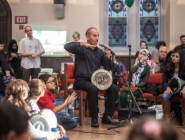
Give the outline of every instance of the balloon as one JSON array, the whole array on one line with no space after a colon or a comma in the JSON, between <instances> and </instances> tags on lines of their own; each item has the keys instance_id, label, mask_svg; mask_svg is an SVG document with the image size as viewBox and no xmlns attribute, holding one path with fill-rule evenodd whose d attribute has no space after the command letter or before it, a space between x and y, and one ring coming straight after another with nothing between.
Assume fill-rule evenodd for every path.
<instances>
[{"instance_id":1,"label":"balloon","mask_svg":"<svg viewBox=\"0 0 185 140\"><path fill-rule=\"evenodd\" d=\"M134 0L126 0L125 2L128 7L130 7L134 4Z\"/></svg>"}]
</instances>

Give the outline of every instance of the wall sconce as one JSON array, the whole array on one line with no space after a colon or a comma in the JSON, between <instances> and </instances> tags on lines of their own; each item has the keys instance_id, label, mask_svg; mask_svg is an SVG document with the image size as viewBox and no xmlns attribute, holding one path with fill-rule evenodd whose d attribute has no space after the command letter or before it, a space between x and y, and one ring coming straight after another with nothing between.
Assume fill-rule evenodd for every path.
<instances>
[{"instance_id":1,"label":"wall sconce","mask_svg":"<svg viewBox=\"0 0 185 140\"><path fill-rule=\"evenodd\" d=\"M56 16L58 19L63 18L64 18L64 7L66 2L64 1L66 0L54 0L55 8L56 14Z\"/></svg>"}]
</instances>

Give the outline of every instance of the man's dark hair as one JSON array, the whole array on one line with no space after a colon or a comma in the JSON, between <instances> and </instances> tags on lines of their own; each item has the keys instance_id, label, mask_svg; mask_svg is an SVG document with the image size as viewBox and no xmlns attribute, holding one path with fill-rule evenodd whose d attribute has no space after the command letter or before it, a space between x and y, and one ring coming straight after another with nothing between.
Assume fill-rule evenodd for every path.
<instances>
[{"instance_id":1,"label":"man's dark hair","mask_svg":"<svg viewBox=\"0 0 185 140\"><path fill-rule=\"evenodd\" d=\"M158 41L155 47L159 52L160 45L161 46L166 46L166 45L165 41Z\"/></svg>"},{"instance_id":2,"label":"man's dark hair","mask_svg":"<svg viewBox=\"0 0 185 140\"><path fill-rule=\"evenodd\" d=\"M181 35L180 38L180 40L185 37L185 35Z\"/></svg>"},{"instance_id":3,"label":"man's dark hair","mask_svg":"<svg viewBox=\"0 0 185 140\"><path fill-rule=\"evenodd\" d=\"M49 74L43 74L39 76L39 79L43 80L45 84L48 80L50 76L51 77L53 77Z\"/></svg>"},{"instance_id":4,"label":"man's dark hair","mask_svg":"<svg viewBox=\"0 0 185 140\"><path fill-rule=\"evenodd\" d=\"M3 43L0 39L0 45L4 44Z\"/></svg>"},{"instance_id":5,"label":"man's dark hair","mask_svg":"<svg viewBox=\"0 0 185 140\"><path fill-rule=\"evenodd\" d=\"M1 140L4 139L8 135L10 131L14 131L17 137L21 135L28 130L28 123L29 117L27 113L24 109L17 106L13 105L9 103L1 103L0 106L0 138Z\"/></svg>"},{"instance_id":6,"label":"man's dark hair","mask_svg":"<svg viewBox=\"0 0 185 140\"><path fill-rule=\"evenodd\" d=\"M98 30L94 27L89 27L91 28L88 28L86 32L86 36L90 34L90 33L92 29Z\"/></svg>"}]
</instances>

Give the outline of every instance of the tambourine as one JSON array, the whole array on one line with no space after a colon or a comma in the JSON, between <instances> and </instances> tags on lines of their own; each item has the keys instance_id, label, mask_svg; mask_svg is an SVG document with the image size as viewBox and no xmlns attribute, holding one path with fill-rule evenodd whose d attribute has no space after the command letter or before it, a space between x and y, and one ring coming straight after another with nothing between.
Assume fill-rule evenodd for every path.
<instances>
[{"instance_id":1,"label":"tambourine","mask_svg":"<svg viewBox=\"0 0 185 140\"><path fill-rule=\"evenodd\" d=\"M99 90L105 90L109 88L112 84L112 74L111 72L104 69L100 69L96 71L95 71L92 76L91 79L92 84L96 86Z\"/></svg>"},{"instance_id":2,"label":"tambourine","mask_svg":"<svg viewBox=\"0 0 185 140\"><path fill-rule=\"evenodd\" d=\"M44 117L39 114L35 114L31 116L30 119L31 124L37 129L43 131L50 131L50 128L48 123Z\"/></svg>"},{"instance_id":3,"label":"tambourine","mask_svg":"<svg viewBox=\"0 0 185 140\"><path fill-rule=\"evenodd\" d=\"M172 91L174 91L172 92L176 94L180 93L180 92L185 84L185 81L184 81L178 77L173 77L170 82L170 86Z\"/></svg>"},{"instance_id":4,"label":"tambourine","mask_svg":"<svg viewBox=\"0 0 185 140\"><path fill-rule=\"evenodd\" d=\"M50 131L52 127L53 128L56 128L57 124L57 119L54 113L54 112L49 109L44 109L40 111L39 114L35 114L30 117L30 121L35 128L39 130L46 131Z\"/></svg>"}]
</instances>

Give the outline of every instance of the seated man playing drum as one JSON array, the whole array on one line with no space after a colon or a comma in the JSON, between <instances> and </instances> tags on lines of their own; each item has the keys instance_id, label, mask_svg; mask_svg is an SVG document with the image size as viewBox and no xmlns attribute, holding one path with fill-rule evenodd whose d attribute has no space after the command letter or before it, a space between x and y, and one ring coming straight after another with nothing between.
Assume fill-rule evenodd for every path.
<instances>
[{"instance_id":1,"label":"seated man playing drum","mask_svg":"<svg viewBox=\"0 0 185 140\"><path fill-rule=\"evenodd\" d=\"M93 27L89 27L86 32L86 36L87 42L72 42L65 45L64 48L69 52L75 54L75 82L73 88L76 90L84 90L88 93L87 96L88 96L90 113L91 117L92 117L91 122L91 127L99 127L98 118L97 120L98 114L98 107L97 109L98 101L98 93L99 89L94 85L91 82L91 77L95 71L97 71L102 65L107 71L111 70L111 65L113 65L113 63L110 59L106 57L103 51L97 47L97 45L99 38L99 33L97 29ZM118 89L116 85L112 84L111 84L109 88L106 90L107 94L107 99L105 105L105 113L103 114L102 123L116 125L117 123L111 118L113 114L114 110L115 102L115 94L119 93L118 92Z\"/></svg>"}]
</instances>

